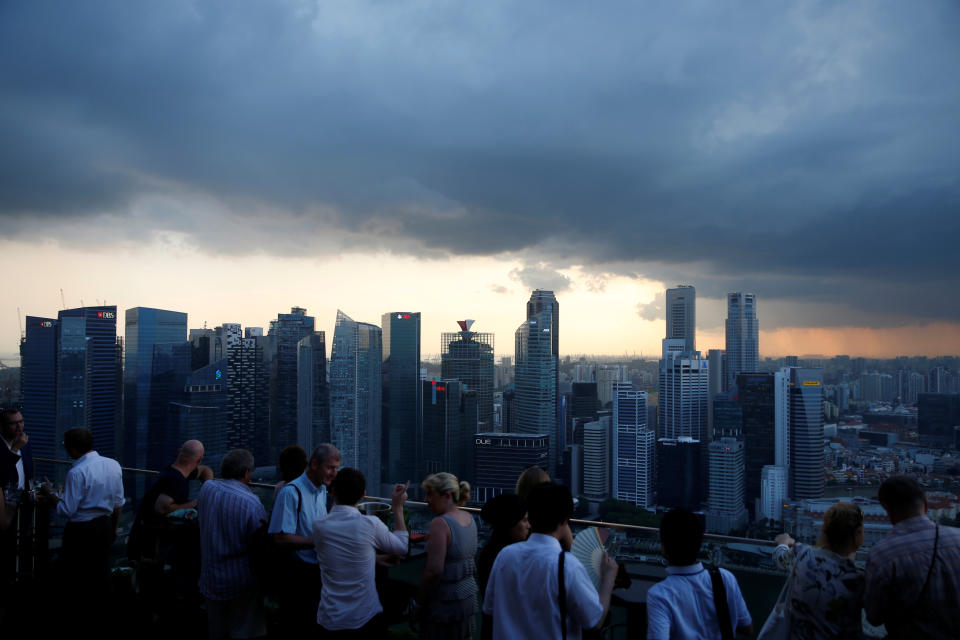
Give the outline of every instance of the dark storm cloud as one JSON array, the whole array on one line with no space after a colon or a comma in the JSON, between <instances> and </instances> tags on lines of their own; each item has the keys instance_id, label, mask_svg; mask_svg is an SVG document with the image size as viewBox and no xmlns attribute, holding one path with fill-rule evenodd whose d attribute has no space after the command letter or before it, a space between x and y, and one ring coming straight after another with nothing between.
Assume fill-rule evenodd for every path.
<instances>
[{"instance_id":1,"label":"dark storm cloud","mask_svg":"<svg viewBox=\"0 0 960 640\"><path fill-rule=\"evenodd\" d=\"M603 7L530 2L469 5L442 3L170 2L3 3L0 14L0 213L9 234L55 233L69 219L111 219L103 238L169 231L186 233L207 250L294 253L373 246L418 254L517 254L529 265L514 275L525 286L571 264L609 273L612 262L650 278L695 283L701 296L719 298L730 290L756 290L763 300L803 303L784 323L889 325L919 319L960 318L960 298L942 293L960 289L960 146L958 4L948 0L919 3L789 2L685 5L614 3ZM215 221L200 221L212 201L222 213ZM152 197L174 205L144 206Z\"/></svg>"}]
</instances>

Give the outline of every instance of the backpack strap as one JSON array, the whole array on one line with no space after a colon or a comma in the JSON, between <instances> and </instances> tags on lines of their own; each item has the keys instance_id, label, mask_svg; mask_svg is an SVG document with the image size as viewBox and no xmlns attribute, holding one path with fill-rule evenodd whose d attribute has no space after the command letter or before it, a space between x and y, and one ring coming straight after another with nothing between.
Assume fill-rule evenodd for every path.
<instances>
[{"instance_id":1,"label":"backpack strap","mask_svg":"<svg viewBox=\"0 0 960 640\"><path fill-rule=\"evenodd\" d=\"M561 550L558 563L559 605L561 623L562 639L566 640L567 636L566 618L567 616L566 605L565 572L564 568L565 564L565 552Z\"/></svg>"},{"instance_id":2,"label":"backpack strap","mask_svg":"<svg viewBox=\"0 0 960 640\"><path fill-rule=\"evenodd\" d=\"M734 634L729 609L725 587L723 579L719 569L715 565L708 568L712 583L713 598L717 614L717 617L723 640L734 640Z\"/></svg>"},{"instance_id":3,"label":"backpack strap","mask_svg":"<svg viewBox=\"0 0 960 640\"><path fill-rule=\"evenodd\" d=\"M302 506L302 494L299 488L295 484L291 483L290 484L297 493L297 500L296 519L297 527L299 527L300 517Z\"/></svg>"}]
</instances>

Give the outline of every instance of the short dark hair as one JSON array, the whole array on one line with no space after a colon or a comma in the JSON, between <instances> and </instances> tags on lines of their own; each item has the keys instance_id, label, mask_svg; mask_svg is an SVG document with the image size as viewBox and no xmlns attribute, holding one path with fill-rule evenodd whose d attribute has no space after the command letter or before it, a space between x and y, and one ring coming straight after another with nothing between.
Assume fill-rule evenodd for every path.
<instances>
[{"instance_id":1,"label":"short dark hair","mask_svg":"<svg viewBox=\"0 0 960 640\"><path fill-rule=\"evenodd\" d=\"M337 505L356 505L364 495L365 491L365 477L358 469L352 468L344 468L339 470L331 483L330 487L335 497Z\"/></svg>"},{"instance_id":2,"label":"short dark hair","mask_svg":"<svg viewBox=\"0 0 960 640\"><path fill-rule=\"evenodd\" d=\"M661 521L659 529L661 544L667 556L670 564L676 566L688 566L696 563L698 554L703 540L704 528L698 517L687 509L675 509L665 514Z\"/></svg>"},{"instance_id":3,"label":"short dark hair","mask_svg":"<svg viewBox=\"0 0 960 640\"><path fill-rule=\"evenodd\" d=\"M92 450L94 446L94 440L92 432L85 428L77 427L67 430L64 434L64 445L66 449L75 451L82 455Z\"/></svg>"},{"instance_id":4,"label":"short dark hair","mask_svg":"<svg viewBox=\"0 0 960 640\"><path fill-rule=\"evenodd\" d=\"M546 534L554 531L564 522L570 519L573 514L573 500L571 492L566 486L551 482L538 484L531 490L527 500L528 510L528 518L533 532Z\"/></svg>"},{"instance_id":5,"label":"short dark hair","mask_svg":"<svg viewBox=\"0 0 960 640\"><path fill-rule=\"evenodd\" d=\"M235 449L228 452L223 458L221 462L221 478L229 480L242 480L247 470L252 473L255 469L254 457L250 451L243 449Z\"/></svg>"},{"instance_id":6,"label":"short dark hair","mask_svg":"<svg viewBox=\"0 0 960 640\"><path fill-rule=\"evenodd\" d=\"M901 517L911 516L922 510L926 500L924 492L917 481L912 477L900 475L887 478L881 485L878 492L878 498L881 504L887 508L889 512Z\"/></svg>"},{"instance_id":7,"label":"short dark hair","mask_svg":"<svg viewBox=\"0 0 960 640\"><path fill-rule=\"evenodd\" d=\"M0 412L0 424L5 425L10 417L16 414L22 413L19 409L13 408L3 408Z\"/></svg>"},{"instance_id":8,"label":"short dark hair","mask_svg":"<svg viewBox=\"0 0 960 640\"><path fill-rule=\"evenodd\" d=\"M307 455L304 449L297 445L288 445L279 453L277 465L282 480L286 482L290 482L302 474L307 466Z\"/></svg>"}]
</instances>

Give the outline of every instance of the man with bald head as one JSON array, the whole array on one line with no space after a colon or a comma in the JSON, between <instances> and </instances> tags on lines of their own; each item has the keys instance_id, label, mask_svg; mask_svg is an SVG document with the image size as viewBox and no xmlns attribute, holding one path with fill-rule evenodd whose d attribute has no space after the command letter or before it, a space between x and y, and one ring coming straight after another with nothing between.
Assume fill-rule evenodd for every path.
<instances>
[{"instance_id":1,"label":"man with bald head","mask_svg":"<svg viewBox=\"0 0 960 640\"><path fill-rule=\"evenodd\" d=\"M196 500L189 500L189 482L197 478L201 483L213 478L213 471L208 467L201 464L204 456L204 446L199 440L188 440L181 445L176 460L170 465L160 472L155 483L145 494L130 532L128 544L128 558L138 561L159 559L165 552L168 541L164 539L167 516L179 510L196 508Z\"/></svg>"}]
</instances>

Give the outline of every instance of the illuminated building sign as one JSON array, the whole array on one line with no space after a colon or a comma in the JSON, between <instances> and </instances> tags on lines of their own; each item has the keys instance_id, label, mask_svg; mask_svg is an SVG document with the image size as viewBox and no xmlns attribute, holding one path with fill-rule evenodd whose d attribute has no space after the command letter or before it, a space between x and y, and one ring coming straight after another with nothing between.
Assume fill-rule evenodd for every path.
<instances>
[{"instance_id":1,"label":"illuminated building sign","mask_svg":"<svg viewBox=\"0 0 960 640\"><path fill-rule=\"evenodd\" d=\"M490 445L491 443L491 439L487 438L484 439L478 438L476 439L475 440L475 444L484 445Z\"/></svg>"},{"instance_id":2,"label":"illuminated building sign","mask_svg":"<svg viewBox=\"0 0 960 640\"><path fill-rule=\"evenodd\" d=\"M803 381L803 386L820 386L820 381L813 380L811 381Z\"/></svg>"},{"instance_id":3,"label":"illuminated building sign","mask_svg":"<svg viewBox=\"0 0 960 640\"><path fill-rule=\"evenodd\" d=\"M98 311L97 314L97 318L107 319L111 319L115 318L115 313L108 311Z\"/></svg>"},{"instance_id":4,"label":"illuminated building sign","mask_svg":"<svg viewBox=\"0 0 960 640\"><path fill-rule=\"evenodd\" d=\"M412 315L408 314L400 314L398 313L396 317L396 319L410 319Z\"/></svg>"},{"instance_id":5,"label":"illuminated building sign","mask_svg":"<svg viewBox=\"0 0 960 640\"><path fill-rule=\"evenodd\" d=\"M51 321L44 321L40 323L40 326L45 328L49 328L53 327L53 322Z\"/></svg>"},{"instance_id":6,"label":"illuminated building sign","mask_svg":"<svg viewBox=\"0 0 960 640\"><path fill-rule=\"evenodd\" d=\"M215 372L215 378L219 380L220 379L222 378L222 370L218 369Z\"/></svg>"}]
</instances>

